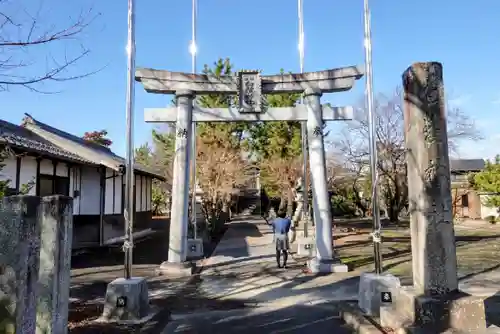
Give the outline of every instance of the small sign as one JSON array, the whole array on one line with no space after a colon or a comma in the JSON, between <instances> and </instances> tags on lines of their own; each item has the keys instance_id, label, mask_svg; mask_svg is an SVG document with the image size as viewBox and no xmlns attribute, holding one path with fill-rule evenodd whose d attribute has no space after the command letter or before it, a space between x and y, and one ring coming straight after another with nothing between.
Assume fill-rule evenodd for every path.
<instances>
[{"instance_id":1,"label":"small sign","mask_svg":"<svg viewBox=\"0 0 500 334\"><path fill-rule=\"evenodd\" d=\"M381 302L384 303L392 303L392 293L390 292L381 292Z\"/></svg>"},{"instance_id":2,"label":"small sign","mask_svg":"<svg viewBox=\"0 0 500 334\"><path fill-rule=\"evenodd\" d=\"M127 303L127 297L125 296L121 296L117 298L116 303L116 307L121 308L122 308L126 307Z\"/></svg>"},{"instance_id":3,"label":"small sign","mask_svg":"<svg viewBox=\"0 0 500 334\"><path fill-rule=\"evenodd\" d=\"M194 252L196 251L196 245L191 245L191 251Z\"/></svg>"}]
</instances>

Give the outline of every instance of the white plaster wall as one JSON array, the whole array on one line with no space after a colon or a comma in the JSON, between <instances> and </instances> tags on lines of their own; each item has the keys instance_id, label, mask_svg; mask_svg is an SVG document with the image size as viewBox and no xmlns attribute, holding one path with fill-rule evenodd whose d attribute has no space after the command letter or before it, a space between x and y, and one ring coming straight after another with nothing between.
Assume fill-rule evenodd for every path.
<instances>
[{"instance_id":1,"label":"white plaster wall","mask_svg":"<svg viewBox=\"0 0 500 334\"><path fill-rule=\"evenodd\" d=\"M152 178L148 178L148 186L147 191L148 193L147 198L148 196L147 203L147 210L150 211L152 210L152 183L153 179Z\"/></svg>"},{"instance_id":2,"label":"white plaster wall","mask_svg":"<svg viewBox=\"0 0 500 334\"><path fill-rule=\"evenodd\" d=\"M56 175L59 176L68 177L68 165L65 163L63 163L59 162L56 167Z\"/></svg>"},{"instance_id":3,"label":"white plaster wall","mask_svg":"<svg viewBox=\"0 0 500 334\"><path fill-rule=\"evenodd\" d=\"M140 177L140 189L137 190L140 191L139 198L140 196L140 202L141 204L140 211L146 211L146 199L145 195L146 191L146 177L142 175Z\"/></svg>"},{"instance_id":4,"label":"white plaster wall","mask_svg":"<svg viewBox=\"0 0 500 334\"><path fill-rule=\"evenodd\" d=\"M135 211L137 212L141 211L140 208L140 185L141 187L140 180L140 176L136 174L134 175L135 179Z\"/></svg>"},{"instance_id":5,"label":"white plaster wall","mask_svg":"<svg viewBox=\"0 0 500 334\"><path fill-rule=\"evenodd\" d=\"M37 163L35 158L26 156L21 159L20 177L20 185L26 184L30 182L31 181L36 182ZM34 185L31 189L28 194L31 195L36 195L36 185Z\"/></svg>"},{"instance_id":6,"label":"white plaster wall","mask_svg":"<svg viewBox=\"0 0 500 334\"><path fill-rule=\"evenodd\" d=\"M70 175L70 194L69 194L72 198L74 195L75 191L80 191L80 180L81 166L74 166L71 168ZM78 215L76 214L80 214L80 210L81 196L77 196L79 197L73 198L73 214Z\"/></svg>"},{"instance_id":7,"label":"white plaster wall","mask_svg":"<svg viewBox=\"0 0 500 334\"><path fill-rule=\"evenodd\" d=\"M100 176L98 168L92 167L82 166L82 180L80 196L81 196L80 209L80 214L85 215L98 215L100 206Z\"/></svg>"},{"instance_id":8,"label":"white plaster wall","mask_svg":"<svg viewBox=\"0 0 500 334\"><path fill-rule=\"evenodd\" d=\"M105 204L105 214L121 214L121 176L117 172L110 169L106 169L106 181Z\"/></svg>"},{"instance_id":9,"label":"white plaster wall","mask_svg":"<svg viewBox=\"0 0 500 334\"><path fill-rule=\"evenodd\" d=\"M145 176L136 174L134 175L135 179L136 193L136 211L139 212L147 211L151 210L151 196L152 178ZM121 202L123 199L121 192L123 190L119 187L121 176L117 178L115 185L116 188L115 213L121 213ZM123 177L123 184L125 184L125 177ZM142 200L142 207L141 204L141 198ZM140 189L142 184L142 190Z\"/></svg>"},{"instance_id":10,"label":"white plaster wall","mask_svg":"<svg viewBox=\"0 0 500 334\"><path fill-rule=\"evenodd\" d=\"M53 175L53 165L51 161L43 159L43 160L40 161L40 174L51 175Z\"/></svg>"},{"instance_id":11,"label":"white plaster wall","mask_svg":"<svg viewBox=\"0 0 500 334\"><path fill-rule=\"evenodd\" d=\"M51 175L55 174L54 173L53 163L51 160L43 159L40 162L40 174ZM67 177L68 175L67 164L65 163L58 162L56 166L56 175L59 176Z\"/></svg>"},{"instance_id":12,"label":"white plaster wall","mask_svg":"<svg viewBox=\"0 0 500 334\"><path fill-rule=\"evenodd\" d=\"M117 213L121 213L122 203L122 187L123 183L122 180L122 176L120 175L121 176L117 176L115 182L115 199L114 212Z\"/></svg>"},{"instance_id":13,"label":"white plaster wall","mask_svg":"<svg viewBox=\"0 0 500 334\"><path fill-rule=\"evenodd\" d=\"M113 202L114 193L113 184L113 178L114 174L112 169L106 168L105 190L105 208L104 213L107 214L112 214L114 213Z\"/></svg>"},{"instance_id":14,"label":"white plaster wall","mask_svg":"<svg viewBox=\"0 0 500 334\"><path fill-rule=\"evenodd\" d=\"M146 184L145 191L146 200L145 203L145 210L148 211L150 210L150 206L151 188L151 178L147 177L145 177Z\"/></svg>"},{"instance_id":15,"label":"white plaster wall","mask_svg":"<svg viewBox=\"0 0 500 334\"><path fill-rule=\"evenodd\" d=\"M499 215L496 208L487 207L484 203L485 203L488 197L488 195L480 195L481 207L481 218L484 219L489 216L493 216L497 217Z\"/></svg>"},{"instance_id":16,"label":"white plaster wall","mask_svg":"<svg viewBox=\"0 0 500 334\"><path fill-rule=\"evenodd\" d=\"M0 179L1 181L5 181L9 180L9 187L11 188L15 188L16 182L16 170L17 162L15 157L8 157L1 162L1 164L5 166L0 170Z\"/></svg>"}]
</instances>

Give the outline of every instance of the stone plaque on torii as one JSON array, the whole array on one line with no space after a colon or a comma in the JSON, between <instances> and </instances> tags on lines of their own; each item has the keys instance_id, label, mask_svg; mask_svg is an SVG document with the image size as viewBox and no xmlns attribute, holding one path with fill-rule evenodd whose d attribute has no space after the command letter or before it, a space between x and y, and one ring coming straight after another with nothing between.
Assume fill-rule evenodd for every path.
<instances>
[{"instance_id":1,"label":"stone plaque on torii","mask_svg":"<svg viewBox=\"0 0 500 334\"><path fill-rule=\"evenodd\" d=\"M189 187L190 171L189 167L191 132L191 122L276 121L306 121L311 172L311 183L314 199L313 206L316 234L316 257L307 263L312 272L346 271L348 267L337 264L333 257L332 228L332 217L327 188L324 141L322 132L324 121L340 121L353 119L353 107L333 107L329 104L321 105L320 98L323 93L341 92L350 90L356 81L364 75L363 69L355 66L298 74L261 75L260 70L240 71L235 75L217 77L209 75L187 73L141 68L136 70L136 80L142 83L147 92L162 94L175 94L177 99L177 107L145 109L145 121L155 123L176 122L176 138L173 180L169 251L168 260L160 266L160 271L171 271L189 267L186 263ZM272 108L267 106L265 95L280 93L304 93L304 103L294 107ZM227 108L202 108L193 103L195 95L219 94L236 96L235 102Z\"/></svg>"}]
</instances>

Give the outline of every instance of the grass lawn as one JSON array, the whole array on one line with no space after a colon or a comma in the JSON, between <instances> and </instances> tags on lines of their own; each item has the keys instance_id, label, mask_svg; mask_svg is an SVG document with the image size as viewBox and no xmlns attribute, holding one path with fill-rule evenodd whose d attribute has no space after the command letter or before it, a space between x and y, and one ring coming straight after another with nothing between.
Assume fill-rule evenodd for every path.
<instances>
[{"instance_id":1,"label":"grass lawn","mask_svg":"<svg viewBox=\"0 0 500 334\"><path fill-rule=\"evenodd\" d=\"M500 227L485 225L466 228L459 226L455 227L458 269L459 277L473 275L499 266L500 262ZM408 227L390 227L384 229L382 235L382 250L385 270L400 277L405 285L411 283L412 270L411 265L411 246L410 233ZM348 264L352 270L369 271L374 270L373 247L371 241L369 228L361 228L354 232L336 239L338 253L344 263Z\"/></svg>"}]
</instances>

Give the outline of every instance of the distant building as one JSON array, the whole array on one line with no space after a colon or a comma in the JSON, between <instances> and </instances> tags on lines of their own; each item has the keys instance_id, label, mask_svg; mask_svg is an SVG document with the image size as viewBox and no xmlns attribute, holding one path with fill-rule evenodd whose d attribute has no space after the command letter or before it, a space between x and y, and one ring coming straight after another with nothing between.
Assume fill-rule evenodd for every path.
<instances>
[{"instance_id":1,"label":"distant building","mask_svg":"<svg viewBox=\"0 0 500 334\"><path fill-rule=\"evenodd\" d=\"M453 211L455 218L483 219L490 215L497 216L496 208L489 208L484 205L484 196L472 188L468 179L470 174L482 171L485 167L485 161L482 159L458 159L454 160L450 160L450 165L452 192L452 199ZM495 214L492 214L492 209Z\"/></svg>"}]
</instances>

